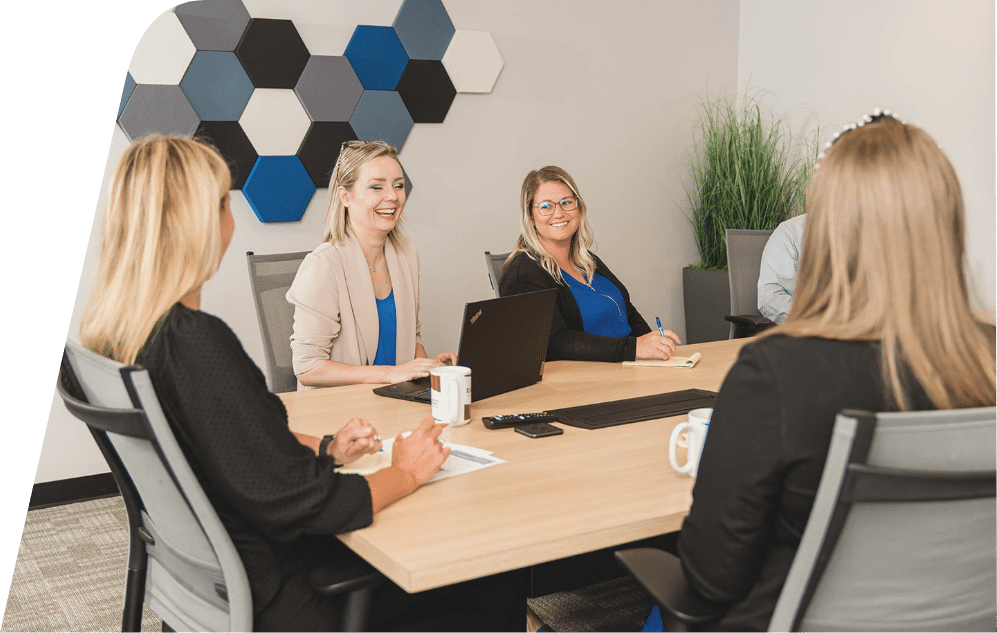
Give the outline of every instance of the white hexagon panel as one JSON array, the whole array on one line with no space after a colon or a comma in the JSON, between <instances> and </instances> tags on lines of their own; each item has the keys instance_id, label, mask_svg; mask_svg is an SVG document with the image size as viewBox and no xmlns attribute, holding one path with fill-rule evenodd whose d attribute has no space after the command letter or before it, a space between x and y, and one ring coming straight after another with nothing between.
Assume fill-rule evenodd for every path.
<instances>
[{"instance_id":1,"label":"white hexagon panel","mask_svg":"<svg viewBox=\"0 0 997 633\"><path fill-rule=\"evenodd\" d=\"M304 43L312 55L335 56L343 55L357 25L391 26L404 0L244 0L244 4L252 17L289 19L293 21Z\"/></svg>"},{"instance_id":2,"label":"white hexagon panel","mask_svg":"<svg viewBox=\"0 0 997 633\"><path fill-rule=\"evenodd\" d=\"M134 81L139 84L178 85L196 52L196 48L177 16L172 12L166 12L158 17L147 29L138 44L132 58L128 69Z\"/></svg>"},{"instance_id":3,"label":"white hexagon panel","mask_svg":"<svg viewBox=\"0 0 997 633\"><path fill-rule=\"evenodd\" d=\"M454 35L443 57L442 61L458 93L490 93L503 67L504 63L496 45L490 33L481 31L469 31L457 30Z\"/></svg>"},{"instance_id":4,"label":"white hexagon panel","mask_svg":"<svg viewBox=\"0 0 997 633\"><path fill-rule=\"evenodd\" d=\"M257 88L251 96L239 121L247 136L260 156L292 155L296 153L310 125L310 119L293 90L289 89L267 89Z\"/></svg>"}]
</instances>

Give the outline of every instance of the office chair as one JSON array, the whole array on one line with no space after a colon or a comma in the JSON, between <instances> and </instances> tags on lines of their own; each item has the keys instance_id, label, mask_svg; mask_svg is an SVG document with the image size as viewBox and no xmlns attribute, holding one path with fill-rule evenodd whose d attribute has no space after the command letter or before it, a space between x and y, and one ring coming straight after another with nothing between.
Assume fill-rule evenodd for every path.
<instances>
[{"instance_id":1,"label":"office chair","mask_svg":"<svg viewBox=\"0 0 997 633\"><path fill-rule=\"evenodd\" d=\"M289 342L293 327L294 307L286 301L285 296L293 281L301 262L309 252L302 252L262 255L257 255L248 250L247 257L251 285L263 342L269 389L275 393L288 392L297 390L297 380L292 367L292 356Z\"/></svg>"},{"instance_id":2,"label":"office chair","mask_svg":"<svg viewBox=\"0 0 997 633\"><path fill-rule=\"evenodd\" d=\"M499 290L499 282L501 277L502 265L511 253L497 254L493 255L489 251L485 251L484 254L490 283L492 287L496 297L500 297Z\"/></svg>"},{"instance_id":3,"label":"office chair","mask_svg":"<svg viewBox=\"0 0 997 633\"><path fill-rule=\"evenodd\" d=\"M122 631L140 631L143 602L163 620L165 630L194 631L252 631L253 615L250 587L243 563L229 536L185 458L164 415L146 369L136 366L126 366L98 355L69 340L66 347L57 388L68 410L87 424L121 491L128 515L130 542L123 606ZM317 569L310 579L316 591L328 594L347 593L344 630L363 630L373 590L383 577L368 565L350 561L346 565Z\"/></svg>"},{"instance_id":4,"label":"office chair","mask_svg":"<svg viewBox=\"0 0 997 633\"><path fill-rule=\"evenodd\" d=\"M994 540L997 491L994 446L997 436L997 411L993 408L875 414L845 410L837 417L828 454L811 514L770 622L769 630L993 630L997 579ZM617 551L617 557L662 608L668 630L686 630L721 618L723 605L708 602L693 593L684 580L679 559L658 549Z\"/></svg>"},{"instance_id":5,"label":"office chair","mask_svg":"<svg viewBox=\"0 0 997 633\"><path fill-rule=\"evenodd\" d=\"M773 230L755 230L725 229L730 291L731 313L723 318L731 323L729 338L743 338L751 336L773 325L771 321L760 314L757 306L758 300L757 288L761 259L764 248Z\"/></svg>"}]
</instances>

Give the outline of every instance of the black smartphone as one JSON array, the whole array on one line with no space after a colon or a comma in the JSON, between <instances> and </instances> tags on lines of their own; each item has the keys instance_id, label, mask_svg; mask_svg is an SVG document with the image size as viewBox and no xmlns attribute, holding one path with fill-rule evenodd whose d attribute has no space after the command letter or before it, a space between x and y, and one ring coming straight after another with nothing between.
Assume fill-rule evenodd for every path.
<instances>
[{"instance_id":1,"label":"black smartphone","mask_svg":"<svg viewBox=\"0 0 997 633\"><path fill-rule=\"evenodd\" d=\"M516 432L527 436L531 438L539 438L563 434L563 429L554 426L548 423L535 423L514 427Z\"/></svg>"}]
</instances>

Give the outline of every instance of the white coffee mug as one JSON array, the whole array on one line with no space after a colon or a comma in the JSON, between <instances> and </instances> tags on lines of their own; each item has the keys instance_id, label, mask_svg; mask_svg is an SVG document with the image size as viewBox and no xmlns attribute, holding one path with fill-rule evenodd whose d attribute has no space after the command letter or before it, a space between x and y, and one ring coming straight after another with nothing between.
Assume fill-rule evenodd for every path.
<instances>
[{"instance_id":1,"label":"white coffee mug","mask_svg":"<svg viewBox=\"0 0 997 633\"><path fill-rule=\"evenodd\" d=\"M460 426L470 422L471 384L471 369L463 366L445 366L433 368L430 372L431 386L431 400L432 414L435 420L455 426Z\"/></svg>"},{"instance_id":2,"label":"white coffee mug","mask_svg":"<svg viewBox=\"0 0 997 633\"><path fill-rule=\"evenodd\" d=\"M695 478L697 476L700 459L707 435L713 408L700 408L692 410L688 413L687 421L679 423L673 430L670 438L668 452L671 465L678 472L688 474ZM676 456L676 449L679 444L679 434L688 429L687 458L685 464L679 465Z\"/></svg>"}]
</instances>

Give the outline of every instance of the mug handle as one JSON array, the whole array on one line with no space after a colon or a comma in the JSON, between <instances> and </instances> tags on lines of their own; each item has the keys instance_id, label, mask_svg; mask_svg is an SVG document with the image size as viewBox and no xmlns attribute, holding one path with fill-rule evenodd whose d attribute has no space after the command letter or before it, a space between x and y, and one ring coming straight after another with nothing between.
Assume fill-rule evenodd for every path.
<instances>
[{"instance_id":1,"label":"mug handle","mask_svg":"<svg viewBox=\"0 0 997 633\"><path fill-rule=\"evenodd\" d=\"M691 430L692 426L688 421L684 421L675 426L671 434L669 442L668 454L671 465L677 472L687 474L691 472L693 467L693 461L687 457L685 465L679 466L677 462L676 452L678 436L683 431L688 429ZM693 449L691 440L689 443L689 450Z\"/></svg>"}]
</instances>

